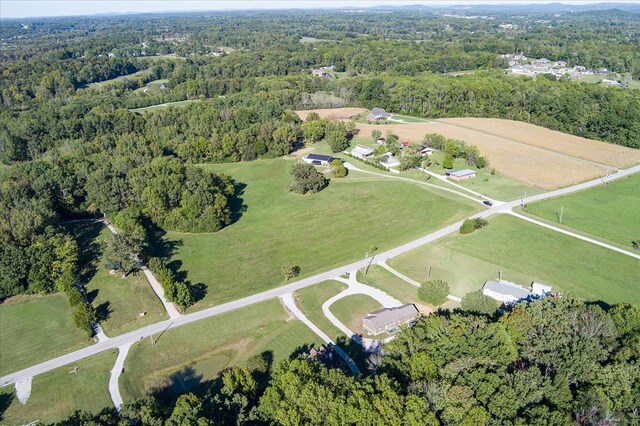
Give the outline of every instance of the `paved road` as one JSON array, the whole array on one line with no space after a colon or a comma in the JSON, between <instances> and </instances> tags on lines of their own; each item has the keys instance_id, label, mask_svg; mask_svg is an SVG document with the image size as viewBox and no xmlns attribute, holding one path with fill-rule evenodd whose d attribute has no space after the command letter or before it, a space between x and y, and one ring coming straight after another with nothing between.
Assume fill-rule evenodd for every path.
<instances>
[{"instance_id":1,"label":"paved road","mask_svg":"<svg viewBox=\"0 0 640 426\"><path fill-rule=\"evenodd\" d=\"M364 267L370 262L368 258L297 281L293 283L250 296L173 319L160 322L95 344L89 347L72 352L0 378L0 386L4 386L25 378L38 375L111 349L116 348L131 342L135 342L154 334L158 334L168 327L177 327L245 307L298 290L341 275L346 272L356 270ZM619 171L602 179L597 179L565 188L541 194L530 196L523 200L526 203L563 195L593 187L636 173L640 172L640 164L631 168ZM458 231L463 221L459 221L422 237L387 251L377 254L376 257L385 260L405 253ZM519 205L520 201L515 201L495 206L472 216L486 218L500 213L504 213Z\"/></svg>"},{"instance_id":2,"label":"paved road","mask_svg":"<svg viewBox=\"0 0 640 426\"><path fill-rule=\"evenodd\" d=\"M348 366L354 376L358 376L360 372L355 362L350 358L346 352L332 341L333 340L318 327L306 317L298 307L293 296L293 293L288 293L280 297L283 303L292 314L306 325L326 343L333 345L336 351Z\"/></svg>"}]
</instances>

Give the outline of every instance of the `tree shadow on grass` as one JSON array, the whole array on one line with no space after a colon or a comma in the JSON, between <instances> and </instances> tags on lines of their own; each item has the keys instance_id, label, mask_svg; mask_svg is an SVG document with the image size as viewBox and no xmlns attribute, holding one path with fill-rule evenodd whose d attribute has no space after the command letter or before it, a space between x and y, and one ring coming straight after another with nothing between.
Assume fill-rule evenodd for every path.
<instances>
[{"instance_id":1,"label":"tree shadow on grass","mask_svg":"<svg viewBox=\"0 0 640 426\"><path fill-rule=\"evenodd\" d=\"M190 366L188 366L170 375L167 381L162 386L150 390L150 394L160 400L167 402L175 401L179 395L190 392L201 395L205 394L208 390L212 388L214 384L217 380L204 380L204 376L198 373Z\"/></svg>"},{"instance_id":2,"label":"tree shadow on grass","mask_svg":"<svg viewBox=\"0 0 640 426\"><path fill-rule=\"evenodd\" d=\"M305 344L300 345L293 350L293 351L289 356L289 360L293 360L296 359L302 355L305 354L309 353L310 350L314 348L314 345L305 343Z\"/></svg>"},{"instance_id":3,"label":"tree shadow on grass","mask_svg":"<svg viewBox=\"0 0 640 426\"><path fill-rule=\"evenodd\" d=\"M194 304L201 300L205 298L208 292L208 287L203 283L199 283L195 284L189 285L190 292L191 294L192 300Z\"/></svg>"},{"instance_id":4,"label":"tree shadow on grass","mask_svg":"<svg viewBox=\"0 0 640 426\"><path fill-rule=\"evenodd\" d=\"M231 224L237 222L247 210L248 206L244 204L244 200L242 197L247 186L245 183L239 182L232 180L232 184L234 185L234 192L233 196L229 199L229 205L231 213Z\"/></svg>"},{"instance_id":5,"label":"tree shadow on grass","mask_svg":"<svg viewBox=\"0 0 640 426\"><path fill-rule=\"evenodd\" d=\"M166 238L167 232L153 223L149 218L142 218L142 224L146 231L148 244L148 254L152 257L157 257L165 259L169 259L176 253L177 249L183 245L183 240L173 240Z\"/></svg>"},{"instance_id":6,"label":"tree shadow on grass","mask_svg":"<svg viewBox=\"0 0 640 426\"><path fill-rule=\"evenodd\" d=\"M369 364L368 359L369 354L364 351L363 347L352 339L344 335L340 335L336 340L336 345L343 349L348 356L355 362L362 375L368 375L371 371Z\"/></svg>"},{"instance_id":7,"label":"tree shadow on grass","mask_svg":"<svg viewBox=\"0 0 640 426\"><path fill-rule=\"evenodd\" d=\"M0 421L4 420L4 414L11 404L13 400L14 397L12 393L0 393Z\"/></svg>"},{"instance_id":8,"label":"tree shadow on grass","mask_svg":"<svg viewBox=\"0 0 640 426\"><path fill-rule=\"evenodd\" d=\"M97 307L95 311L96 313L96 321L98 322L102 322L107 320L110 316L113 311L111 307L111 305L109 301L105 301L105 302L101 304Z\"/></svg>"},{"instance_id":9,"label":"tree shadow on grass","mask_svg":"<svg viewBox=\"0 0 640 426\"><path fill-rule=\"evenodd\" d=\"M76 222L65 225L66 227L73 236L77 243L78 247L78 263L80 267L78 278L81 283L87 283L91 280L98 270L100 261L100 257L102 253L102 248L98 238L103 228L103 224L96 222Z\"/></svg>"}]
</instances>

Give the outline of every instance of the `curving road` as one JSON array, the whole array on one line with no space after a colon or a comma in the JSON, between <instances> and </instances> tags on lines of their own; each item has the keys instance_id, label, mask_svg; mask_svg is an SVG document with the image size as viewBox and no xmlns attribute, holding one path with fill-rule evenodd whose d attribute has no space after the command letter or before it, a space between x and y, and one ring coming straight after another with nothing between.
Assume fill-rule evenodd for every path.
<instances>
[{"instance_id":1,"label":"curving road","mask_svg":"<svg viewBox=\"0 0 640 426\"><path fill-rule=\"evenodd\" d=\"M179 327L197 321L249 306L273 298L278 297L341 275L346 272L356 270L364 267L368 264L370 259L366 258L298 281L293 283L200 311L178 317L147 326L137 330L99 342L89 347L72 352L0 378L0 386L4 386L26 378L38 375L108 350L139 341L146 337L160 333L167 328ZM524 204L536 201L568 194L597 186L640 172L640 164L629 169L621 170L605 178L601 178L553 191L528 197L522 200ZM457 232L463 221L459 221L415 240L376 255L379 259L386 259L395 257L451 234ZM506 203L501 203L471 216L487 218L496 214L507 213L514 207L520 205L521 201L513 201ZM587 241L602 245L598 241L583 237Z\"/></svg>"}]
</instances>

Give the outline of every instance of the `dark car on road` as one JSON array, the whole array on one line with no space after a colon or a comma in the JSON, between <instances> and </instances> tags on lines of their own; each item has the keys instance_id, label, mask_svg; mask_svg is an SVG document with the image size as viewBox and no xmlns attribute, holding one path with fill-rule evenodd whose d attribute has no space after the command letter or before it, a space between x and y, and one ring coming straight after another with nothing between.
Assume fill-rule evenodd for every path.
<instances>
[{"instance_id":1,"label":"dark car on road","mask_svg":"<svg viewBox=\"0 0 640 426\"><path fill-rule=\"evenodd\" d=\"M485 200L484 199L483 204L490 207L493 205L492 202L488 201L489 200Z\"/></svg>"}]
</instances>

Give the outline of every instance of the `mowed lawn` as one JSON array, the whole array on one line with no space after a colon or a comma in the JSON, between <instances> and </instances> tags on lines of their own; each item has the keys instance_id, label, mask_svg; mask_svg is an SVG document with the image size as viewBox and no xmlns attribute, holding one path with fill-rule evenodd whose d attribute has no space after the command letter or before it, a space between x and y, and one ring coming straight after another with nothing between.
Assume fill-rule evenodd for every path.
<instances>
[{"instance_id":1,"label":"mowed lawn","mask_svg":"<svg viewBox=\"0 0 640 426\"><path fill-rule=\"evenodd\" d=\"M165 236L168 244L177 246L173 257L193 284L204 283L208 290L206 296L191 309L197 310L286 284L280 268L291 263L301 267L301 276L307 276L360 259L375 245L380 250L391 248L468 216L479 209L478 205L464 199L454 199L455 195L444 195L431 188L407 182L387 180L355 172L345 179L336 179L324 190L317 194L297 195L287 191L291 181L289 170L295 161L284 159L273 159L205 167L227 173L246 186L241 197L247 208L237 222L216 233L195 234L170 232Z\"/></svg>"},{"instance_id":2,"label":"mowed lawn","mask_svg":"<svg viewBox=\"0 0 640 426\"><path fill-rule=\"evenodd\" d=\"M163 306L143 274L129 275L126 279L122 279L119 273L111 275L105 267L105 260L101 253L101 243L111 232L100 223L80 222L68 225L68 229L73 233L81 249L81 266L84 272L83 276L88 280L85 284L89 296L93 305L96 309L104 331L109 336L115 336L168 318Z\"/></svg>"},{"instance_id":3,"label":"mowed lawn","mask_svg":"<svg viewBox=\"0 0 640 426\"><path fill-rule=\"evenodd\" d=\"M120 378L120 387L124 401L129 401L143 397L150 392L164 389L176 394L197 390L217 378L220 372L229 366L242 365L252 356L266 352L270 353L275 362L287 358L320 343L318 337L301 322L290 318L278 299L274 299L167 331L161 336L156 335L157 343L153 347L149 338L132 346L125 363L125 372Z\"/></svg>"},{"instance_id":4,"label":"mowed lawn","mask_svg":"<svg viewBox=\"0 0 640 426\"><path fill-rule=\"evenodd\" d=\"M322 310L322 306L324 302L348 288L346 284L338 281L325 281L302 289L295 292L296 304L309 320L313 323L332 339L335 339L344 334L327 319Z\"/></svg>"},{"instance_id":5,"label":"mowed lawn","mask_svg":"<svg viewBox=\"0 0 640 426\"><path fill-rule=\"evenodd\" d=\"M48 424L65 420L77 410L81 410L91 413L96 414L105 408L113 408L108 389L108 383L111 369L117 356L117 350L114 349L37 376L33 378L31 394L25 405L21 405L15 395L15 388L11 386L0 388L0 399L8 398L10 402L3 415L2 423L9 425L27 424L39 420L39 424ZM77 365L77 374L71 373Z\"/></svg>"},{"instance_id":6,"label":"mowed lawn","mask_svg":"<svg viewBox=\"0 0 640 426\"><path fill-rule=\"evenodd\" d=\"M391 260L389 265L406 275L420 282L427 280L428 270L431 265L431 279L439 278L449 282L451 294L461 297L467 293L481 288L485 281L497 278L501 269L504 279L526 286L535 280L551 284L555 292L571 292L587 300L601 300L611 304L623 302L640 304L640 294L638 287L640 276L640 263L637 259L546 229L511 216L501 215L490 219L487 227L468 235L452 235L432 244L424 246Z\"/></svg>"},{"instance_id":7,"label":"mowed lawn","mask_svg":"<svg viewBox=\"0 0 640 426\"><path fill-rule=\"evenodd\" d=\"M355 294L344 297L338 300L331 305L329 309L336 317L336 318L352 331L357 334L365 336L367 335L362 326L362 320L371 312L383 308L381 304L370 296L362 294Z\"/></svg>"},{"instance_id":8,"label":"mowed lawn","mask_svg":"<svg viewBox=\"0 0 640 426\"><path fill-rule=\"evenodd\" d=\"M84 332L74 326L72 320L72 309L64 294L53 294L44 296L18 296L5 300L0 306L0 375L11 373L81 348L91 343Z\"/></svg>"},{"instance_id":9,"label":"mowed lawn","mask_svg":"<svg viewBox=\"0 0 640 426\"><path fill-rule=\"evenodd\" d=\"M551 221L558 223L560 211L564 207L562 218L562 224L590 234L628 247L632 247L631 241L640 240L640 175L637 174L612 183L569 195L527 205L527 212Z\"/></svg>"}]
</instances>

